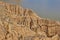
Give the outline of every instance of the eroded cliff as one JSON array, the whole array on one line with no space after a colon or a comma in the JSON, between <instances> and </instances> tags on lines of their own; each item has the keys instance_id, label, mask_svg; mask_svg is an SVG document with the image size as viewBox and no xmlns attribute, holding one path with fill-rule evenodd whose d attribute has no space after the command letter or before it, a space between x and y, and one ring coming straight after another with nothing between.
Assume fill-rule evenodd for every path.
<instances>
[{"instance_id":1,"label":"eroded cliff","mask_svg":"<svg viewBox=\"0 0 60 40\"><path fill-rule=\"evenodd\" d=\"M42 18L36 15L37 14L30 9L27 9L23 8L20 6L7 3L3 2L0 2L0 40L60 40L60 22L56 21L54 21L47 19Z\"/></svg>"}]
</instances>

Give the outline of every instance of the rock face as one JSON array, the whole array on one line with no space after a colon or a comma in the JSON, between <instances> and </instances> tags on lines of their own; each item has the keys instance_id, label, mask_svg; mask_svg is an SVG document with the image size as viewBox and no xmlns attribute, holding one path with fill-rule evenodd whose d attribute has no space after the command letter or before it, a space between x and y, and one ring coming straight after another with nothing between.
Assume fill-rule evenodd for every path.
<instances>
[{"instance_id":1,"label":"rock face","mask_svg":"<svg viewBox=\"0 0 60 40\"><path fill-rule=\"evenodd\" d=\"M0 2L0 40L60 40L60 22L56 21L54 21L47 19L42 18L36 15L35 12L34 12L30 9L25 9L17 5L7 4L9 3Z\"/></svg>"}]
</instances>

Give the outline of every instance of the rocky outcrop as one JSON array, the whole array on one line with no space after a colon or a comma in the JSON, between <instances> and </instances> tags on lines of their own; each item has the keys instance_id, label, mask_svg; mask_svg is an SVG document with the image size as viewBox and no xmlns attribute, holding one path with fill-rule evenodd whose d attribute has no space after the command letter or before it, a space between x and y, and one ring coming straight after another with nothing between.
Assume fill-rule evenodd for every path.
<instances>
[{"instance_id":1,"label":"rocky outcrop","mask_svg":"<svg viewBox=\"0 0 60 40\"><path fill-rule=\"evenodd\" d=\"M30 9L27 9L23 8L20 6L6 3L2 2L0 2L0 40L60 40L60 22L56 21L54 21L47 19L42 18L36 15L37 14Z\"/></svg>"}]
</instances>

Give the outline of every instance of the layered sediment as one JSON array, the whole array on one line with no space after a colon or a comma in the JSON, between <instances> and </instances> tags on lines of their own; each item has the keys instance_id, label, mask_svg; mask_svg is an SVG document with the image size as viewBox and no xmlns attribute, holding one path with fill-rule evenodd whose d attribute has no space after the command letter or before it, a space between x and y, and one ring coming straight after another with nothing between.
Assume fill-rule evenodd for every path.
<instances>
[{"instance_id":1,"label":"layered sediment","mask_svg":"<svg viewBox=\"0 0 60 40\"><path fill-rule=\"evenodd\" d=\"M60 22L51 20L49 19L42 18L37 15L35 14L37 13L33 12L34 11L30 9L26 9L18 5L15 5L3 2L0 2L0 40L60 40Z\"/></svg>"}]
</instances>

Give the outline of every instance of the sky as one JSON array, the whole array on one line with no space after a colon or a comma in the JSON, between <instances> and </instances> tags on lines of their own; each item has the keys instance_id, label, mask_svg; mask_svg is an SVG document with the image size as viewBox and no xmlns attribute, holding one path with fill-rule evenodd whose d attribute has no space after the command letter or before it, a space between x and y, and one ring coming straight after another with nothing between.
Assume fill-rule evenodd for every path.
<instances>
[{"instance_id":1,"label":"sky","mask_svg":"<svg viewBox=\"0 0 60 40\"><path fill-rule=\"evenodd\" d=\"M60 22L60 0L24 0L22 4L23 7L27 8L31 8L32 9L36 12L37 12L37 14L41 17L45 18L49 18L53 20L59 20Z\"/></svg>"},{"instance_id":2,"label":"sky","mask_svg":"<svg viewBox=\"0 0 60 40\"><path fill-rule=\"evenodd\" d=\"M25 8L27 8L31 9L35 12L36 12L37 15L43 18L48 18L54 20L59 20L60 22L60 0L22 0L22 2L18 3L21 5ZM16 3L17 4L15 1L11 0L2 0L6 2L13 3L13 4Z\"/></svg>"}]
</instances>

